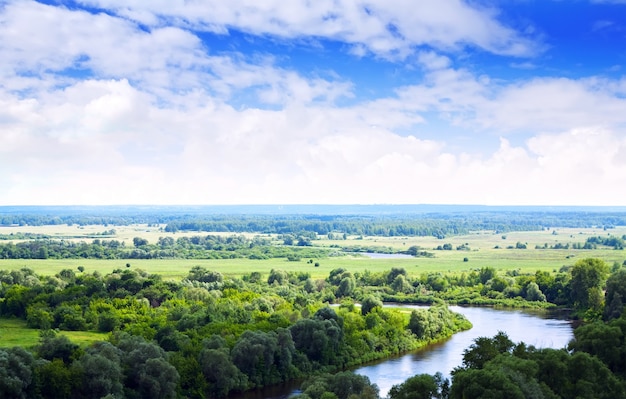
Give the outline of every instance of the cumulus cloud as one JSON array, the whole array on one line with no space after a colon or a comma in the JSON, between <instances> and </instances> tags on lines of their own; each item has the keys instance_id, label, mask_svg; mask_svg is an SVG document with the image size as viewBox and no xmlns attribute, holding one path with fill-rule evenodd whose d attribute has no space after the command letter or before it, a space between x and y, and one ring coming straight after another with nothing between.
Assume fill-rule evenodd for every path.
<instances>
[{"instance_id":1,"label":"cumulus cloud","mask_svg":"<svg viewBox=\"0 0 626 399\"><path fill-rule=\"evenodd\" d=\"M391 3L335 1L303 2L214 2L85 0L81 2L108 12L90 12L26 1L7 2L0 10L0 140L0 204L58 204L159 203L164 204L343 203L616 204L621 194L620 177L626 175L626 144L624 140L626 81L603 78L538 78L504 82L456 65L450 53L469 45L491 53L518 56L535 54L538 45L498 21L498 12L452 0L433 4L395 0ZM357 98L354 83L338 74L320 75L279 65L270 54L213 53L193 29L201 29L226 35L232 27L252 34L291 38L324 38L345 43L348 51L393 58L410 56L420 71L418 79L390 89L392 94L370 98ZM458 135L491 150L470 151L454 143ZM439 126L457 133L438 136Z\"/></svg>"}]
</instances>

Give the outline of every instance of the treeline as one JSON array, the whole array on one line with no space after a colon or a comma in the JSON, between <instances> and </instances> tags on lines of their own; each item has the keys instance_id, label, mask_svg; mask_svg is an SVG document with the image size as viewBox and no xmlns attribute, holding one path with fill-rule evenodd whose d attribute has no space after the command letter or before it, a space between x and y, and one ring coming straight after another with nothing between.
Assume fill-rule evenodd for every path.
<instances>
[{"instance_id":1,"label":"treeline","mask_svg":"<svg viewBox=\"0 0 626 399\"><path fill-rule=\"evenodd\" d=\"M419 216L385 217L349 216L320 216L316 215L308 216L293 215L288 217L275 217L253 216L200 218L169 222L165 228L166 232L187 231L230 232L238 233L249 232L256 232L266 234L291 234L314 233L318 235L340 234L370 236L428 236L443 237L451 235L467 234L474 226L463 221L449 221L426 218Z\"/></svg>"},{"instance_id":2,"label":"treeline","mask_svg":"<svg viewBox=\"0 0 626 399\"><path fill-rule=\"evenodd\" d=\"M169 237L160 237L157 242L151 244L145 239L139 237L133 238L133 246L127 246L123 241L114 240L96 239L89 243L64 240L40 239L26 241L15 243L0 243L0 259L116 259L220 259L243 258L255 259L286 258L297 260L304 258L318 258L328 256L329 250L321 248L311 248L309 241L304 242L308 245L280 246L275 245L269 240L261 237L249 238L239 235L228 236L209 235L205 236L180 237L176 239Z\"/></svg>"},{"instance_id":3,"label":"treeline","mask_svg":"<svg viewBox=\"0 0 626 399\"><path fill-rule=\"evenodd\" d=\"M41 343L30 351L20 348L0 349L0 396L4 398L24 397L41 398L71 397L76 398L126 397L131 398L223 397L231 393L302 377L322 371L333 371L412 349L470 327L466 319L441 307L409 317L397 310L385 309L376 296L362 297L364 306L358 307L346 295L340 306L332 308L322 302L326 296L345 294L328 279L314 281L308 275L274 271L264 279L259 273L252 273L243 279L229 279L216 272L195 266L181 283L163 281L159 276L129 269L119 270L105 276L65 270L54 276L39 276L29 269L0 272L0 316L24 318L29 326L43 330ZM92 330L111 333L109 340L83 348L71 343L58 330Z\"/></svg>"},{"instance_id":4,"label":"treeline","mask_svg":"<svg viewBox=\"0 0 626 399\"><path fill-rule=\"evenodd\" d=\"M33 226L66 224L71 225L122 225L139 224L166 225L166 231L202 231L244 233L299 234L303 232L310 232L320 235L339 234L379 236L427 236L444 237L479 230L488 230L504 233L511 231L533 231L557 227L602 227L608 229L626 224L626 212L593 210L549 211L539 208L535 211L525 208L515 211L514 207L494 212L487 207L451 208L450 212L422 212L415 210L405 210L401 207L383 207L379 210L371 210L366 213L341 213L341 207L324 209L327 213L286 213L261 207L248 207L249 212L243 212L236 207L43 207L0 207L0 226L25 225Z\"/></svg>"},{"instance_id":5,"label":"treeline","mask_svg":"<svg viewBox=\"0 0 626 399\"><path fill-rule=\"evenodd\" d=\"M538 245L534 248L539 249L583 249L587 250L592 249L596 249L600 246L611 247L617 250L623 250L625 245L626 235L619 237L608 234L608 236L602 236L588 237L584 243L579 242L571 243L558 243L550 245L551 244L546 243L542 246Z\"/></svg>"}]
</instances>

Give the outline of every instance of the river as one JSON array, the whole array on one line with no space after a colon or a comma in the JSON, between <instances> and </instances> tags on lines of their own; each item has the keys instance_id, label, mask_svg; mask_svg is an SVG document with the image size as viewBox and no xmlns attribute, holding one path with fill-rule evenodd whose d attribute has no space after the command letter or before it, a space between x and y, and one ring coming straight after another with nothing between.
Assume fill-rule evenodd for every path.
<instances>
[{"instance_id":1,"label":"river","mask_svg":"<svg viewBox=\"0 0 626 399\"><path fill-rule=\"evenodd\" d=\"M514 343L522 341L529 345L545 348L564 348L573 337L573 328L571 322L557 314L540 311L516 310L503 310L484 307L469 307L451 306L450 309L466 316L473 325L472 329L456 334L446 341L400 356L384 359L355 369L354 372L366 376L380 388L380 396L385 397L392 386L401 383L410 377L421 373L434 374L438 372L449 378L451 371L462 363L463 351L467 348L479 337L492 337L500 331L505 332ZM239 399L285 399L294 394L295 384L280 385L231 397ZM418 305L397 305L410 308Z\"/></svg>"}]
</instances>

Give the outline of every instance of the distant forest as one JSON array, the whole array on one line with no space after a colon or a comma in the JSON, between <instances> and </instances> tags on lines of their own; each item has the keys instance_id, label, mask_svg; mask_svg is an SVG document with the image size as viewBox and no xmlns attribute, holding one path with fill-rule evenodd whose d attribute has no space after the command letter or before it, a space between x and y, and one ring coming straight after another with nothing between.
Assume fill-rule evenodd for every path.
<instances>
[{"instance_id":1,"label":"distant forest","mask_svg":"<svg viewBox=\"0 0 626 399\"><path fill-rule=\"evenodd\" d=\"M471 231L488 230L503 233L513 231L533 231L558 227L570 227L574 228L595 227L609 228L626 225L626 207L509 207L416 205L328 206L263 206L152 206L12 207L0 207L0 226L22 225L108 225L153 224L165 225L165 231L197 231L274 234L292 234L313 233L321 235L334 234L377 236L433 236L441 238L453 235L466 234Z\"/></svg>"}]
</instances>

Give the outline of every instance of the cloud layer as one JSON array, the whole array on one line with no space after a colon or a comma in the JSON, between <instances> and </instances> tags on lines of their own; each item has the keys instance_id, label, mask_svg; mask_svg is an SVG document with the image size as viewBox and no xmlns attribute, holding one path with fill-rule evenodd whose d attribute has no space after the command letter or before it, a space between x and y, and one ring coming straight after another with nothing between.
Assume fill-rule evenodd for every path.
<instances>
[{"instance_id":1,"label":"cloud layer","mask_svg":"<svg viewBox=\"0 0 626 399\"><path fill-rule=\"evenodd\" d=\"M85 0L75 3L89 8L48 5L32 1L0 2L0 143L0 204L239 204L262 203L429 203L604 205L621 204L626 176L626 80L597 75L577 77L535 76L506 80L493 77L463 61L474 51L523 63L540 55L545 44L502 21L497 10L452 0L438 3L401 1L364 3L348 1L293 2L261 1L214 2ZM213 50L205 35L227 36L235 31L246 33L251 41L280 41L278 47L303 46L311 50L340 42L344 55L357 60L363 57L417 73L418 78L393 88L390 95L363 98L351 77L334 72L321 74L285 66L280 55L259 48L253 52Z\"/></svg>"}]
</instances>

